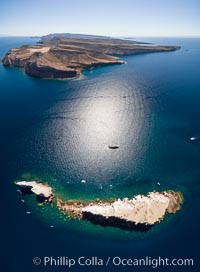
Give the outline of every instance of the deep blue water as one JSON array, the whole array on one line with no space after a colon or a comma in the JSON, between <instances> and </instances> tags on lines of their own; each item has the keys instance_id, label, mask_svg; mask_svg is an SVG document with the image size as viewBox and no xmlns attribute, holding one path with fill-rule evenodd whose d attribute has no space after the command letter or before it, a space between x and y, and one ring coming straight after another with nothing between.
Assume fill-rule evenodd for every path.
<instances>
[{"instance_id":1,"label":"deep blue water","mask_svg":"<svg viewBox=\"0 0 200 272\"><path fill-rule=\"evenodd\" d=\"M199 66L200 62L200 39L157 39L145 40L161 44L181 45L182 49L177 52L148 54L122 57L127 61L125 65L103 67L85 72L79 80L47 80L31 78L18 69L0 67L0 124L1 128L0 139L1 168L0 175L1 197L1 241L0 245L3 272L24 271L67 271L67 267L36 267L31 263L34 256L64 256L75 257L85 255L105 258L109 256L134 257L193 258L196 264L194 268L179 267L174 270L170 267L171 271L198 271L199 252L200 202L199 196L200 190L199 182L200 176L200 88ZM185 200L182 210L176 215L170 217L149 234L135 234L107 228L95 227L89 223L63 221L63 217L50 209L37 207L35 200L29 196L23 204L13 182L23 175L36 177L51 184L59 195L66 198L92 199L98 197L122 197L157 189L157 180L162 184L160 190L169 189L182 190ZM0 58L10 49L23 44L35 43L36 39L24 38L0 38ZM151 271L151 268L115 267L100 268L85 267L84 271ZM119 150L109 150L108 145L120 145ZM80 183L81 179L87 180L85 187ZM190 137L197 137L197 141L190 141ZM167 267L156 270L170 271ZM80 267L76 267L70 271L79 271ZM52 223L56 228L48 228ZM32 211L28 216L26 211Z\"/></svg>"}]
</instances>

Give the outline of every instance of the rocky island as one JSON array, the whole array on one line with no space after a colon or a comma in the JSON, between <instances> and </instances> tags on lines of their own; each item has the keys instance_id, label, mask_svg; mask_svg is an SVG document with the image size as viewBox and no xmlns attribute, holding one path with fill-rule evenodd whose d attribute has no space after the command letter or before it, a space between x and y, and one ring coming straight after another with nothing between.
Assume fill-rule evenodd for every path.
<instances>
[{"instance_id":1,"label":"rocky island","mask_svg":"<svg viewBox=\"0 0 200 272\"><path fill-rule=\"evenodd\" d=\"M27 193L33 193L37 196L37 200L39 201L43 201L49 203L51 203L54 197L53 191L51 187L48 186L48 184L44 184L34 181L28 182L24 181L21 181L14 183L19 186L22 193L26 194Z\"/></svg>"},{"instance_id":2,"label":"rocky island","mask_svg":"<svg viewBox=\"0 0 200 272\"><path fill-rule=\"evenodd\" d=\"M148 193L147 195L138 195L131 198L115 199L111 199L107 201L95 200L91 202L77 201L70 200L64 201L55 196L51 187L35 181L28 182L23 181L15 183L18 185L23 193L27 193L23 189L27 189L38 196L43 197L44 201L48 203L52 202L54 200L57 208L69 217L76 219L83 219L102 226L110 226L132 231L147 231L154 225L162 221L167 214L171 214L175 213L180 209L183 199L182 194L171 190L160 192L153 191Z\"/></svg>"},{"instance_id":3,"label":"rocky island","mask_svg":"<svg viewBox=\"0 0 200 272\"><path fill-rule=\"evenodd\" d=\"M67 34L53 34L42 37L38 44L34 45L25 45L18 48L11 49L5 56L2 61L4 66L17 67L22 68L27 75L42 78L72 78L80 76L81 72L84 70L93 68L99 66L114 64L122 64L125 62L119 59L119 56L130 54L128 55L159 52L168 52L180 49L180 46L161 46L145 45L138 42L127 40L111 38L102 36Z\"/></svg>"}]
</instances>

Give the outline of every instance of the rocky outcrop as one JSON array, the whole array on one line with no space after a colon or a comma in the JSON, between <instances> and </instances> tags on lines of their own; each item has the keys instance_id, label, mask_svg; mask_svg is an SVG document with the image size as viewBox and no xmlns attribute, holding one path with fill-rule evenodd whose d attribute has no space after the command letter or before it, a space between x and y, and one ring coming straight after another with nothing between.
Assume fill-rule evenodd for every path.
<instances>
[{"instance_id":1,"label":"rocky outcrop","mask_svg":"<svg viewBox=\"0 0 200 272\"><path fill-rule=\"evenodd\" d=\"M29 193L33 193L37 196L37 200L41 202L48 202L48 203L52 202L54 196L52 188L47 185L48 184L43 184L36 181L26 182L28 181L18 181L20 182L16 182L15 184L20 187L21 192L24 194Z\"/></svg>"},{"instance_id":2,"label":"rocky outcrop","mask_svg":"<svg viewBox=\"0 0 200 272\"><path fill-rule=\"evenodd\" d=\"M125 62L119 59L116 55L134 54L161 52L166 52L175 51L181 47L175 46L147 46L136 44L130 41L110 38L105 39L105 37L96 39L88 38L76 38L61 36L57 36L53 36L42 40L40 45L30 46L24 46L10 50L5 56L2 61L4 66L12 66L22 68L25 72L27 74L31 76L45 78L69 78L78 77L81 73L82 70L89 69L100 66L114 64L122 64Z\"/></svg>"},{"instance_id":3,"label":"rocky outcrop","mask_svg":"<svg viewBox=\"0 0 200 272\"><path fill-rule=\"evenodd\" d=\"M76 48L72 50L68 47L61 45L42 46L36 45L38 46L22 46L22 47L10 50L2 60L4 66L11 66L22 68L27 75L35 77L46 78L72 78L80 76L82 70L89 69L100 66L114 64L120 64L124 63L124 62L115 57L95 52L81 48Z\"/></svg>"},{"instance_id":4,"label":"rocky outcrop","mask_svg":"<svg viewBox=\"0 0 200 272\"><path fill-rule=\"evenodd\" d=\"M132 198L117 199L110 199L109 201L95 200L92 202L77 201L71 200L63 201L60 199L56 199L56 207L61 211L71 218L90 221L91 223L103 226L110 226L132 231L147 231L154 225L162 221L167 214L176 213L180 208L183 200L182 193L173 191L155 192L151 192L146 195L138 195ZM35 193L39 201L43 201L49 203L55 198L52 188L45 184L34 181L29 182L25 181L15 182L20 188L23 193Z\"/></svg>"},{"instance_id":5,"label":"rocky outcrop","mask_svg":"<svg viewBox=\"0 0 200 272\"><path fill-rule=\"evenodd\" d=\"M77 219L83 219L82 210L85 206L86 205L82 202L72 201L63 201L59 199L57 199L57 205L58 209L65 213L68 217L74 218Z\"/></svg>"},{"instance_id":6,"label":"rocky outcrop","mask_svg":"<svg viewBox=\"0 0 200 272\"><path fill-rule=\"evenodd\" d=\"M165 215L171 213L176 213L180 209L183 199L181 192L169 191L165 191L163 192L151 192L146 196L142 195L138 195L130 199L126 198L122 199L114 200L113 199L107 202L98 200L90 203L67 201L64 202L60 200L57 200L57 207L62 211L69 217L81 219L89 221L94 224L104 226L110 226L120 228L125 230L134 231L147 231L154 225L160 222L164 219Z\"/></svg>"},{"instance_id":7,"label":"rocky outcrop","mask_svg":"<svg viewBox=\"0 0 200 272\"><path fill-rule=\"evenodd\" d=\"M82 213L83 219L90 221L95 224L106 226L113 226L125 229L131 230L139 230L144 231L148 229L155 224L160 222L164 217L168 213L176 213L180 208L182 201L182 197L181 193L172 191L166 191L162 192L151 192L146 196L142 195L138 195L130 199L126 198L117 200L112 203L90 204L82 209Z\"/></svg>"},{"instance_id":8,"label":"rocky outcrop","mask_svg":"<svg viewBox=\"0 0 200 272\"><path fill-rule=\"evenodd\" d=\"M68 70L51 66L47 66L41 65L36 61L31 63L30 63L27 65L25 65L25 73L30 76L45 78L71 78L76 77L80 75L79 71L73 70Z\"/></svg>"}]
</instances>

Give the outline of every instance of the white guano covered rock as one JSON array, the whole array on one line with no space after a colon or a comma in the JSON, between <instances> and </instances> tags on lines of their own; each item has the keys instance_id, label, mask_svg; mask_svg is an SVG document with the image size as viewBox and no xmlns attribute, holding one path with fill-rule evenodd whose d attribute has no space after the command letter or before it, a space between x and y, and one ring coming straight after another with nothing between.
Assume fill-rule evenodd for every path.
<instances>
[{"instance_id":1,"label":"white guano covered rock","mask_svg":"<svg viewBox=\"0 0 200 272\"><path fill-rule=\"evenodd\" d=\"M29 190L38 196L40 196L47 200L49 202L51 202L53 198L53 191L51 187L50 187L46 184L40 183L36 181L18 181L20 182L16 182L16 186L17 184L21 189L25 189Z\"/></svg>"}]
</instances>

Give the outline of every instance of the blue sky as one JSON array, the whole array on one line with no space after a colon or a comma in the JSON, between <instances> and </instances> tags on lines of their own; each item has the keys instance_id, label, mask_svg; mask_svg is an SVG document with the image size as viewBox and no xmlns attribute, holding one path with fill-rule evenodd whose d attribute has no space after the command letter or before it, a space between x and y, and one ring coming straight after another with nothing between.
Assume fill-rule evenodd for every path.
<instances>
[{"instance_id":1,"label":"blue sky","mask_svg":"<svg viewBox=\"0 0 200 272\"><path fill-rule=\"evenodd\" d=\"M0 34L17 35L42 35L50 33L60 33L64 32L96 34L114 36L200 36L200 0L97 0L6 0L1 0L0 5Z\"/></svg>"}]
</instances>

